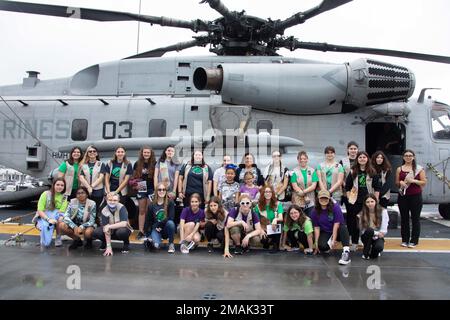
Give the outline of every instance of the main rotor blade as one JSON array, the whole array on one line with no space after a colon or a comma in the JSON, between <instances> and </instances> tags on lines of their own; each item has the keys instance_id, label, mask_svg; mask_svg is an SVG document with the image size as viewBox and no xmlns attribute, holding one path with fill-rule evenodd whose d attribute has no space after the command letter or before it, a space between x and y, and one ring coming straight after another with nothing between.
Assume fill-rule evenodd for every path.
<instances>
[{"instance_id":1,"label":"main rotor blade","mask_svg":"<svg viewBox=\"0 0 450 320\"><path fill-rule=\"evenodd\" d=\"M0 10L6 11L44 15L69 18L99 21L103 22L108 21L137 21L166 26L190 29L196 32L199 31L208 31L209 22L200 20L188 21L170 18L166 17L162 17L143 15L125 12L119 12L113 11L72 7L53 5L31 3L0 0Z\"/></svg>"},{"instance_id":2,"label":"main rotor blade","mask_svg":"<svg viewBox=\"0 0 450 320\"><path fill-rule=\"evenodd\" d=\"M231 12L229 10L220 0L203 0L199 3L208 3L212 9L216 10L218 12L224 17L232 21L236 21L237 19L237 17Z\"/></svg>"},{"instance_id":3,"label":"main rotor blade","mask_svg":"<svg viewBox=\"0 0 450 320\"><path fill-rule=\"evenodd\" d=\"M353 0L323 0L319 5L308 10L304 12L299 12L290 17L285 20L278 22L275 28L279 32L277 33L283 34L284 30L293 26L303 23L307 20L315 16L327 11L334 9Z\"/></svg>"},{"instance_id":4,"label":"main rotor blade","mask_svg":"<svg viewBox=\"0 0 450 320\"><path fill-rule=\"evenodd\" d=\"M397 57L420 60L442 63L450 64L450 57L446 56L435 55L411 52L394 50L373 48L361 47L344 46L324 43L306 42L298 41L294 39L285 39L287 40L281 41L282 45L280 46L290 49L290 50L301 49L313 50L327 52L327 51L340 52L345 52L362 53Z\"/></svg>"},{"instance_id":5,"label":"main rotor blade","mask_svg":"<svg viewBox=\"0 0 450 320\"><path fill-rule=\"evenodd\" d=\"M124 58L122 60L129 59L142 58L155 57L159 57L163 56L166 52L175 51L180 51L189 48L197 46L204 46L209 43L209 37L205 36L203 37L198 37L191 41L181 42L168 46L155 49Z\"/></svg>"}]
</instances>

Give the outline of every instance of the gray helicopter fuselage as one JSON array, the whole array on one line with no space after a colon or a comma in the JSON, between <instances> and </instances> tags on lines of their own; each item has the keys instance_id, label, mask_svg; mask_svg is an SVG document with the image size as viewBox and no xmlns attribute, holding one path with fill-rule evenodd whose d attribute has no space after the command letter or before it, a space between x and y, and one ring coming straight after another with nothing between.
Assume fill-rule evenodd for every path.
<instances>
[{"instance_id":1,"label":"gray helicopter fuselage","mask_svg":"<svg viewBox=\"0 0 450 320\"><path fill-rule=\"evenodd\" d=\"M309 153L311 166L315 166L323 160L323 150L327 145L335 146L339 159L345 155L347 142L353 140L359 143L361 149L374 149L379 129L387 122L402 128L403 147L416 151L418 162L427 168L428 183L423 194L426 203L450 203L450 190L445 180L450 174L449 160L450 135L436 135L434 112L450 112L448 106L429 100L422 102L393 102L356 108L351 112L343 113L343 105L348 96L345 77L341 77L340 83L325 70L326 78L321 74L311 75L319 85L311 88L309 95L320 97L325 89L341 91L342 101L335 101L330 105L318 101L316 114L309 103L308 108L290 111L279 107L270 108L263 104L230 104L217 92L197 89L193 82L194 71L198 68L215 68L220 65L237 63L258 64L299 64L325 66L337 71L343 65L282 57L208 57L151 58L124 60L91 66L66 79L43 81L31 75L18 85L0 87L0 94L5 101L0 101L0 134L2 145L0 152L0 163L37 177L47 177L63 160L72 146L79 145L85 148L88 144L109 141L124 144L131 158L135 159L140 146L147 143L160 155L165 140L170 143L174 137L203 137L198 145L189 143L180 157L183 162L189 159L191 147L204 146L207 161L214 169L220 165L224 153L231 154L235 163L239 163L245 151L255 153L259 167L264 168L270 162L272 149L282 150L284 164L293 169L297 164L297 152L304 149ZM222 133L224 141L231 135L258 134L265 131L280 139L268 143L258 140L254 143L232 143L230 148L223 148L223 142L218 138ZM105 147L101 152L102 160L110 159L114 149ZM402 155L396 154L389 157L398 167ZM446 131L449 124L443 123Z\"/></svg>"}]
</instances>

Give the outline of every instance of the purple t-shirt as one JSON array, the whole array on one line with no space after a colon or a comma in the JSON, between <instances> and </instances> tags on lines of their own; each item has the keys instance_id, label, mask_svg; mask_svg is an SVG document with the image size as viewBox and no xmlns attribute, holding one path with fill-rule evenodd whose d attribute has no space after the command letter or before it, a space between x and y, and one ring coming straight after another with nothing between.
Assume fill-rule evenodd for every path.
<instances>
[{"instance_id":1,"label":"purple t-shirt","mask_svg":"<svg viewBox=\"0 0 450 320\"><path fill-rule=\"evenodd\" d=\"M240 191L241 195L243 193L249 194L251 198L251 200L254 200L256 196L259 192L259 188L256 186L252 188L248 188L246 185L242 185L244 186L241 186L239 191Z\"/></svg>"},{"instance_id":2,"label":"purple t-shirt","mask_svg":"<svg viewBox=\"0 0 450 320\"><path fill-rule=\"evenodd\" d=\"M333 208L333 213L329 214L327 210L322 210L319 216L315 208L311 211L311 219L314 227L320 227L321 231L324 231L328 233L333 233L333 227L334 223L344 224L345 222L340 206L336 203Z\"/></svg>"},{"instance_id":3,"label":"purple t-shirt","mask_svg":"<svg viewBox=\"0 0 450 320\"><path fill-rule=\"evenodd\" d=\"M232 209L231 209L228 215L228 217L230 217L234 219L235 221L238 214L238 209L234 208ZM260 220L257 214L252 210L251 212L253 225L260 222ZM249 214L245 216L242 213L242 220L247 223L248 219L248 216L250 213ZM228 222L228 219L227 220Z\"/></svg>"},{"instance_id":4,"label":"purple t-shirt","mask_svg":"<svg viewBox=\"0 0 450 320\"><path fill-rule=\"evenodd\" d=\"M185 220L185 223L193 222L197 223L202 221L203 223L205 220L205 214L203 209L198 209L200 210L196 213L193 212L190 207L187 207L183 209L181 214L180 216L180 220Z\"/></svg>"}]
</instances>

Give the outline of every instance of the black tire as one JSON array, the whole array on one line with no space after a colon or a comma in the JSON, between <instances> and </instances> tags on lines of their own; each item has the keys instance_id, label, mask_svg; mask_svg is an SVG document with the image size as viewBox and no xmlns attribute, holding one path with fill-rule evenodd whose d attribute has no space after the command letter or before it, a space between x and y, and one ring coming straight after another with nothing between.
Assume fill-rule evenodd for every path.
<instances>
[{"instance_id":1,"label":"black tire","mask_svg":"<svg viewBox=\"0 0 450 320\"><path fill-rule=\"evenodd\" d=\"M439 204L439 205L438 209L441 216L446 220L450 220L450 203L446 203L448 204Z\"/></svg>"}]
</instances>

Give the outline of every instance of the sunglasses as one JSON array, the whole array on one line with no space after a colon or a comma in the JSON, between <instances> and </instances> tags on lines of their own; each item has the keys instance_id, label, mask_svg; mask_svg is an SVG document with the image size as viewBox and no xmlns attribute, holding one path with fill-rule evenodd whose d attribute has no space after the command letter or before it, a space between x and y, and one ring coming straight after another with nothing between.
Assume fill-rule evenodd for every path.
<instances>
[{"instance_id":1,"label":"sunglasses","mask_svg":"<svg viewBox=\"0 0 450 320\"><path fill-rule=\"evenodd\" d=\"M95 150L89 150L88 153L97 153L97 151Z\"/></svg>"},{"instance_id":2,"label":"sunglasses","mask_svg":"<svg viewBox=\"0 0 450 320\"><path fill-rule=\"evenodd\" d=\"M157 191L166 191L166 189L157 189Z\"/></svg>"},{"instance_id":3,"label":"sunglasses","mask_svg":"<svg viewBox=\"0 0 450 320\"><path fill-rule=\"evenodd\" d=\"M242 201L241 203L240 201L240 205L249 205L252 203L250 202L246 202Z\"/></svg>"}]
</instances>

